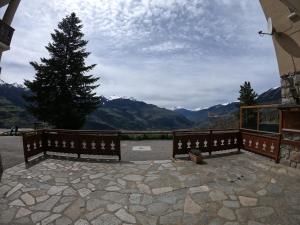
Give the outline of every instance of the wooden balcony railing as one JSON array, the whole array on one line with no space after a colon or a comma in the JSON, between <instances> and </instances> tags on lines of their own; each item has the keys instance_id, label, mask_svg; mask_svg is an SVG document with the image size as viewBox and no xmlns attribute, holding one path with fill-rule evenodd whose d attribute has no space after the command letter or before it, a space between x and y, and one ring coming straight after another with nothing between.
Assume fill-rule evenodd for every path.
<instances>
[{"instance_id":1,"label":"wooden balcony railing","mask_svg":"<svg viewBox=\"0 0 300 225\"><path fill-rule=\"evenodd\" d=\"M73 154L77 154L79 159L81 154L88 155L96 155L117 156L121 161L120 142L120 136L118 131L110 131L106 132L96 131L82 131L60 130L37 130L37 131L25 133L23 135L23 145L25 162L28 163L29 158L38 155L42 153L45 155L49 152L64 153Z\"/></svg>"},{"instance_id":2,"label":"wooden balcony railing","mask_svg":"<svg viewBox=\"0 0 300 225\"><path fill-rule=\"evenodd\" d=\"M33 132L23 133L23 140L24 156L26 164L31 157L44 153L45 155L49 152L77 154L79 158L81 154L86 155L102 155L117 156L121 161L121 147L120 143L122 135L135 134L157 134L172 135L173 139L173 156L187 154L193 149L197 149L203 152L211 153L220 151L236 149L238 150L242 149L266 156L279 162L280 145L281 135L277 133L273 133L257 131L251 131L242 129L238 130L223 130L195 131L175 131L171 133L168 131L157 131L153 132L141 131L124 132L118 131L92 131L52 130L37 130Z\"/></svg>"},{"instance_id":3,"label":"wooden balcony railing","mask_svg":"<svg viewBox=\"0 0 300 225\"><path fill-rule=\"evenodd\" d=\"M240 150L240 134L239 130L222 130L224 131L218 130L211 130L206 132L174 132L173 137L173 156L175 159L176 155L188 154L191 149L197 149L203 152L207 152L210 154L213 152L225 150L236 149Z\"/></svg>"},{"instance_id":4,"label":"wooden balcony railing","mask_svg":"<svg viewBox=\"0 0 300 225\"><path fill-rule=\"evenodd\" d=\"M239 130L227 130L219 131L213 130L205 132L189 132L191 133L184 132L174 132L173 145L173 157L179 155L188 154L191 149L197 149L203 152L207 152L211 155L213 152L236 149L238 150L242 149L256 153L272 159L279 163L280 144L281 136L279 133L262 132L260 131L254 131L241 129Z\"/></svg>"}]
</instances>

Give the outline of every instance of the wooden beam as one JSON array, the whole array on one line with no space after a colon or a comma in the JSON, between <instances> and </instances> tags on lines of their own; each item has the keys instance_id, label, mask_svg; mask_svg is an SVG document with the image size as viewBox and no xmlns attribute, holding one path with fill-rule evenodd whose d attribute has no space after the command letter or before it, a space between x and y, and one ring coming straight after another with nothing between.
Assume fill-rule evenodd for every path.
<instances>
[{"instance_id":1,"label":"wooden beam","mask_svg":"<svg viewBox=\"0 0 300 225\"><path fill-rule=\"evenodd\" d=\"M243 126L243 111L241 107L240 108L240 116L239 114L240 118L240 130Z\"/></svg>"},{"instance_id":2,"label":"wooden beam","mask_svg":"<svg viewBox=\"0 0 300 225\"><path fill-rule=\"evenodd\" d=\"M283 132L291 133L295 133L300 134L300 130L290 129L283 128L282 131Z\"/></svg>"},{"instance_id":3,"label":"wooden beam","mask_svg":"<svg viewBox=\"0 0 300 225\"><path fill-rule=\"evenodd\" d=\"M239 108L244 109L253 109L268 108L278 108L279 106L279 104L271 104L269 105L256 105L246 106L242 106Z\"/></svg>"},{"instance_id":4,"label":"wooden beam","mask_svg":"<svg viewBox=\"0 0 300 225\"><path fill-rule=\"evenodd\" d=\"M250 133L254 134L252 133L263 134L270 135L274 135L276 136L281 134L279 133L272 132L266 131L255 130L243 128L239 130L243 131L242 132Z\"/></svg>"},{"instance_id":5,"label":"wooden beam","mask_svg":"<svg viewBox=\"0 0 300 225\"><path fill-rule=\"evenodd\" d=\"M260 113L258 108L257 110L257 129L259 132L260 128L259 130L260 118Z\"/></svg>"},{"instance_id":6,"label":"wooden beam","mask_svg":"<svg viewBox=\"0 0 300 225\"><path fill-rule=\"evenodd\" d=\"M300 147L300 141L285 140L283 140L282 139L281 144L289 145L295 147Z\"/></svg>"},{"instance_id":7,"label":"wooden beam","mask_svg":"<svg viewBox=\"0 0 300 225\"><path fill-rule=\"evenodd\" d=\"M282 116L283 113L280 109L279 114L279 132L282 133L283 123L283 114Z\"/></svg>"}]
</instances>

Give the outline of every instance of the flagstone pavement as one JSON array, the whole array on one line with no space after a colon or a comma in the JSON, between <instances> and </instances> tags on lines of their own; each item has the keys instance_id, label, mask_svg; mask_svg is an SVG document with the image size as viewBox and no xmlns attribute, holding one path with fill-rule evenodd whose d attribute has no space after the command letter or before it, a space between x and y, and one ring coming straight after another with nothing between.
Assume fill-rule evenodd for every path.
<instances>
[{"instance_id":1,"label":"flagstone pavement","mask_svg":"<svg viewBox=\"0 0 300 225\"><path fill-rule=\"evenodd\" d=\"M159 161L102 163L48 159L27 169L23 163L5 171L0 186L0 224L15 225L19 224L58 225L126 225L130 224L153 225L160 224L169 225L173 224L200 225L300 225L300 174L297 170L280 165L259 156L247 153L222 157L205 159L206 164L197 165L189 161L181 160L170 161L170 160Z\"/></svg>"}]
</instances>

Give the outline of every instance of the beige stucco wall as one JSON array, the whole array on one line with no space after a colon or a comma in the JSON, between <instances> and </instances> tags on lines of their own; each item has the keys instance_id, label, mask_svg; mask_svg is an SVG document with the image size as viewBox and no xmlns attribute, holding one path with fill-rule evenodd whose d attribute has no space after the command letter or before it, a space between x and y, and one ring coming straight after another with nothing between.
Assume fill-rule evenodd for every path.
<instances>
[{"instance_id":1,"label":"beige stucco wall","mask_svg":"<svg viewBox=\"0 0 300 225\"><path fill-rule=\"evenodd\" d=\"M300 0L260 0L263 9L266 16L266 18L270 17L272 18L273 26L276 31L273 36L273 40L277 56L280 74L282 76L295 73L300 73ZM288 18L291 13L287 5L291 6L298 16L298 19L294 20L294 21Z\"/></svg>"}]
</instances>

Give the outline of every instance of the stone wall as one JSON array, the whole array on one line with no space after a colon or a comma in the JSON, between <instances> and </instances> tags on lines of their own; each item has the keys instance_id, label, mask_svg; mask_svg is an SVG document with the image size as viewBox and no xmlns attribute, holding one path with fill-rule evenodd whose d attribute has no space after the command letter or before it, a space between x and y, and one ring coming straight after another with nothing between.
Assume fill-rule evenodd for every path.
<instances>
[{"instance_id":1,"label":"stone wall","mask_svg":"<svg viewBox=\"0 0 300 225\"><path fill-rule=\"evenodd\" d=\"M281 79L282 104L284 107L284 105L295 106L299 106L300 108L300 73L296 74L287 76L283 76ZM286 165L298 168L300 168L300 162L298 163L293 162L295 161L300 160L300 148L298 147L282 144L281 147L280 162ZM300 134L298 133L283 133L281 138L285 140L300 141Z\"/></svg>"},{"instance_id":2,"label":"stone wall","mask_svg":"<svg viewBox=\"0 0 300 225\"><path fill-rule=\"evenodd\" d=\"M297 163L298 160L299 162L300 156L300 148L298 147L282 144L281 146L281 150L280 161L281 163L286 165L300 169L300 162ZM283 139L287 140L300 141L300 134L283 133L282 136Z\"/></svg>"},{"instance_id":3,"label":"stone wall","mask_svg":"<svg viewBox=\"0 0 300 225\"><path fill-rule=\"evenodd\" d=\"M291 105L296 104L300 104L300 73L296 74L287 76L281 78L281 85L282 99L282 103L283 105L287 104Z\"/></svg>"}]
</instances>

